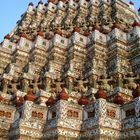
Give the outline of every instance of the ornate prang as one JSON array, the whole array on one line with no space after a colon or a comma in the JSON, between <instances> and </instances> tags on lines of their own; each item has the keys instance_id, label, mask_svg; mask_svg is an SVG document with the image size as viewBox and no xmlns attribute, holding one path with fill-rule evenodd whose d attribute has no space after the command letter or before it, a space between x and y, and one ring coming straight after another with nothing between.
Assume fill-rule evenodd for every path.
<instances>
[{"instance_id":1,"label":"ornate prang","mask_svg":"<svg viewBox=\"0 0 140 140\"><path fill-rule=\"evenodd\" d=\"M140 50L140 8L137 14L134 10L134 2L125 2L128 0L49 0L44 4L42 0L39 0L37 6L30 2L27 9L17 23L16 28L6 35L0 45L0 139L8 139L12 140L23 139L49 140L70 139L76 140L101 139L111 139L115 140L126 139L140 139Z\"/></svg>"}]
</instances>

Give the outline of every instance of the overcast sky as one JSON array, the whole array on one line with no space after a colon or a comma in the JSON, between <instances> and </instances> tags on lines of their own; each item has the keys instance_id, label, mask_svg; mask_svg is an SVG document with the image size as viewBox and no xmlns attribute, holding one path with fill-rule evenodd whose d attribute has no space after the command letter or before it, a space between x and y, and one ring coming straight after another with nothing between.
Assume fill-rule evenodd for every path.
<instances>
[{"instance_id":1,"label":"overcast sky","mask_svg":"<svg viewBox=\"0 0 140 140\"><path fill-rule=\"evenodd\" d=\"M0 42L2 41L4 36L8 33L15 27L16 23L20 18L20 15L25 12L25 11L27 8L28 4L31 0L1 0L0 3ZM135 9L137 10L140 6L140 0L132 0L135 4ZM35 5L37 4L39 0L33 0L32 1ZM47 0L43 0L44 4Z\"/></svg>"}]
</instances>

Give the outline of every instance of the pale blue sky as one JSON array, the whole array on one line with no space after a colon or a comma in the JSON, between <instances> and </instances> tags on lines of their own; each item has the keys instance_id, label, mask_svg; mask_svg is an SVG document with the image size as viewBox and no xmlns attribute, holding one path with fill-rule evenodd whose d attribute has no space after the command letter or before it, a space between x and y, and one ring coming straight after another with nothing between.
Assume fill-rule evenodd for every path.
<instances>
[{"instance_id":1,"label":"pale blue sky","mask_svg":"<svg viewBox=\"0 0 140 140\"><path fill-rule=\"evenodd\" d=\"M0 42L2 41L4 36L8 33L15 27L16 23L20 18L20 15L25 12L25 11L27 8L28 4L31 0L1 0L0 3ZM135 8L138 9L140 6L140 0L132 0L135 4ZM39 0L32 0L34 4L36 5L37 4ZM43 0L44 4L47 0Z\"/></svg>"}]
</instances>

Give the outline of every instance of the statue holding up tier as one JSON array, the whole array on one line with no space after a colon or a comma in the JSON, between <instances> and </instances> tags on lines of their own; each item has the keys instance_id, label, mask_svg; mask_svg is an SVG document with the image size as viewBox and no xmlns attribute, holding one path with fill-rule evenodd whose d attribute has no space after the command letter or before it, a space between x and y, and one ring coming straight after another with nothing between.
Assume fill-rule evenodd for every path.
<instances>
[{"instance_id":1,"label":"statue holding up tier","mask_svg":"<svg viewBox=\"0 0 140 140\"><path fill-rule=\"evenodd\" d=\"M103 79L102 81L102 85L103 89L106 89L104 90L109 91L110 89L110 85L108 83L109 80L107 79Z\"/></svg>"},{"instance_id":2,"label":"statue holding up tier","mask_svg":"<svg viewBox=\"0 0 140 140\"><path fill-rule=\"evenodd\" d=\"M64 81L63 83L60 78L57 78L54 82L53 80L53 84L55 85L55 90L57 94L61 92L62 90L62 85L64 85Z\"/></svg>"},{"instance_id":3,"label":"statue holding up tier","mask_svg":"<svg viewBox=\"0 0 140 140\"><path fill-rule=\"evenodd\" d=\"M104 78L99 80L100 83L100 80L102 84L101 85L102 88L107 91L110 91L112 87L113 86L109 85L109 82L113 82L113 79L112 78L108 78L105 76Z\"/></svg>"},{"instance_id":4,"label":"statue holding up tier","mask_svg":"<svg viewBox=\"0 0 140 140\"><path fill-rule=\"evenodd\" d=\"M82 75L81 73L79 80L76 80L77 85L76 89L77 88L80 93L85 93L87 91L88 87L85 87L85 83L86 84L89 82L87 80L83 80Z\"/></svg>"},{"instance_id":5,"label":"statue holding up tier","mask_svg":"<svg viewBox=\"0 0 140 140\"><path fill-rule=\"evenodd\" d=\"M15 93L17 92L17 81L13 79L12 82L12 92Z\"/></svg>"},{"instance_id":6,"label":"statue holding up tier","mask_svg":"<svg viewBox=\"0 0 140 140\"><path fill-rule=\"evenodd\" d=\"M2 78L2 91L3 93L7 93L8 89L9 80L4 78L3 80Z\"/></svg>"},{"instance_id":7,"label":"statue holding up tier","mask_svg":"<svg viewBox=\"0 0 140 140\"><path fill-rule=\"evenodd\" d=\"M74 83L74 77L70 76L67 76L66 81L67 88L69 92L72 92Z\"/></svg>"},{"instance_id":8,"label":"statue holding up tier","mask_svg":"<svg viewBox=\"0 0 140 140\"><path fill-rule=\"evenodd\" d=\"M98 82L97 84L98 76L99 75L93 74L90 76L89 82L92 88L98 88Z\"/></svg>"},{"instance_id":9,"label":"statue holding up tier","mask_svg":"<svg viewBox=\"0 0 140 140\"><path fill-rule=\"evenodd\" d=\"M128 86L129 88L134 90L135 88L136 90L137 84L135 82L136 79L134 78L130 78L129 80L128 78L128 83L129 81Z\"/></svg>"},{"instance_id":10,"label":"statue holding up tier","mask_svg":"<svg viewBox=\"0 0 140 140\"><path fill-rule=\"evenodd\" d=\"M29 62L28 68L28 72L27 72L29 76L33 77L34 74L36 69L35 66L30 63Z\"/></svg>"},{"instance_id":11,"label":"statue holding up tier","mask_svg":"<svg viewBox=\"0 0 140 140\"><path fill-rule=\"evenodd\" d=\"M38 84L39 79L39 75L35 75L34 78L33 91L35 93L39 91L38 85L39 83Z\"/></svg>"},{"instance_id":12,"label":"statue holding up tier","mask_svg":"<svg viewBox=\"0 0 140 140\"><path fill-rule=\"evenodd\" d=\"M9 73L11 76L14 76L15 70L15 66L12 64L10 64L10 68Z\"/></svg>"},{"instance_id":13,"label":"statue holding up tier","mask_svg":"<svg viewBox=\"0 0 140 140\"><path fill-rule=\"evenodd\" d=\"M30 80L25 78L23 78L22 81L22 91L27 93L29 89Z\"/></svg>"},{"instance_id":14,"label":"statue holding up tier","mask_svg":"<svg viewBox=\"0 0 140 140\"><path fill-rule=\"evenodd\" d=\"M43 90L50 92L51 90L52 78L50 76L46 76L44 77L45 89Z\"/></svg>"},{"instance_id":15,"label":"statue holding up tier","mask_svg":"<svg viewBox=\"0 0 140 140\"><path fill-rule=\"evenodd\" d=\"M47 30L48 24L48 23L46 19L46 17L41 24L40 27L41 25L41 30L42 28L44 32L46 28Z\"/></svg>"},{"instance_id":16,"label":"statue holding up tier","mask_svg":"<svg viewBox=\"0 0 140 140\"><path fill-rule=\"evenodd\" d=\"M132 73L130 76L131 77L125 77L125 80L127 80L127 84L125 84L125 88L128 88L132 90L136 89L137 86L136 81L137 80L139 79L139 76L133 77Z\"/></svg>"},{"instance_id":17,"label":"statue holding up tier","mask_svg":"<svg viewBox=\"0 0 140 140\"><path fill-rule=\"evenodd\" d=\"M121 73L117 73L115 76L115 82L117 87L123 87L123 75Z\"/></svg>"}]
</instances>

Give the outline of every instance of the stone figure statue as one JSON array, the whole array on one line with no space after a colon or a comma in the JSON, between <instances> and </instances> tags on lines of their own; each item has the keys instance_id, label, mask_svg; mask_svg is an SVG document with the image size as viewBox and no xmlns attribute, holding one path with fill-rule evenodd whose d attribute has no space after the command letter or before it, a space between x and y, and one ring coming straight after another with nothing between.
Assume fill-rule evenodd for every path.
<instances>
[{"instance_id":1,"label":"stone figure statue","mask_svg":"<svg viewBox=\"0 0 140 140\"><path fill-rule=\"evenodd\" d=\"M32 76L33 74L34 76L35 68L31 63L30 64L29 62L28 74Z\"/></svg>"},{"instance_id":2,"label":"stone figure statue","mask_svg":"<svg viewBox=\"0 0 140 140\"><path fill-rule=\"evenodd\" d=\"M17 91L17 83L18 82L14 81L12 83L12 92L15 94Z\"/></svg>"},{"instance_id":3,"label":"stone figure statue","mask_svg":"<svg viewBox=\"0 0 140 140\"><path fill-rule=\"evenodd\" d=\"M105 89L107 91L111 90L110 89L110 85L108 83L109 80L107 79L103 79L102 83L103 81L103 89Z\"/></svg>"},{"instance_id":4,"label":"stone figure statue","mask_svg":"<svg viewBox=\"0 0 140 140\"><path fill-rule=\"evenodd\" d=\"M15 66L11 64L10 67L10 69L9 74L13 76L14 76L15 68Z\"/></svg>"},{"instance_id":5,"label":"stone figure statue","mask_svg":"<svg viewBox=\"0 0 140 140\"><path fill-rule=\"evenodd\" d=\"M74 78L75 77L68 76L66 79L66 83L68 91L71 92L73 90Z\"/></svg>"},{"instance_id":6,"label":"stone figure statue","mask_svg":"<svg viewBox=\"0 0 140 140\"><path fill-rule=\"evenodd\" d=\"M94 74L90 76L90 84L92 87L93 88L98 88L98 82L97 84L98 76Z\"/></svg>"},{"instance_id":7,"label":"stone figure statue","mask_svg":"<svg viewBox=\"0 0 140 140\"><path fill-rule=\"evenodd\" d=\"M22 91L24 92L28 92L29 88L30 80L25 78L22 80Z\"/></svg>"},{"instance_id":8,"label":"stone figure statue","mask_svg":"<svg viewBox=\"0 0 140 140\"><path fill-rule=\"evenodd\" d=\"M115 82L117 87L123 87L123 75L121 73L117 73L115 76Z\"/></svg>"},{"instance_id":9,"label":"stone figure statue","mask_svg":"<svg viewBox=\"0 0 140 140\"><path fill-rule=\"evenodd\" d=\"M125 83L125 88L130 88L128 89L134 90L137 86L136 82L135 81L139 79L139 76L133 77L132 75L129 77L125 77L125 81L126 79L128 83L126 85Z\"/></svg>"},{"instance_id":10,"label":"stone figure statue","mask_svg":"<svg viewBox=\"0 0 140 140\"><path fill-rule=\"evenodd\" d=\"M85 84L89 82L86 80L84 81L82 77L82 75L81 73L79 80L76 80L77 86L78 91L81 93L85 93L87 91L88 87L85 87L84 83Z\"/></svg>"},{"instance_id":11,"label":"stone figure statue","mask_svg":"<svg viewBox=\"0 0 140 140\"><path fill-rule=\"evenodd\" d=\"M7 93L8 89L9 80L4 78L2 81L2 91L3 93Z\"/></svg>"},{"instance_id":12,"label":"stone figure statue","mask_svg":"<svg viewBox=\"0 0 140 140\"><path fill-rule=\"evenodd\" d=\"M39 76L40 75L35 75L34 78L33 91L35 93L39 91L38 85L39 83L38 84Z\"/></svg>"},{"instance_id":13,"label":"stone figure statue","mask_svg":"<svg viewBox=\"0 0 140 140\"><path fill-rule=\"evenodd\" d=\"M44 90L49 92L51 90L51 86L52 80L50 77L45 77L44 81L45 85L45 89Z\"/></svg>"},{"instance_id":14,"label":"stone figure statue","mask_svg":"<svg viewBox=\"0 0 140 140\"><path fill-rule=\"evenodd\" d=\"M58 93L62 91L62 87L61 86L65 83L60 81L62 80L59 78L57 79L56 79L55 83L53 80L53 83L55 86L56 93Z\"/></svg>"}]
</instances>

